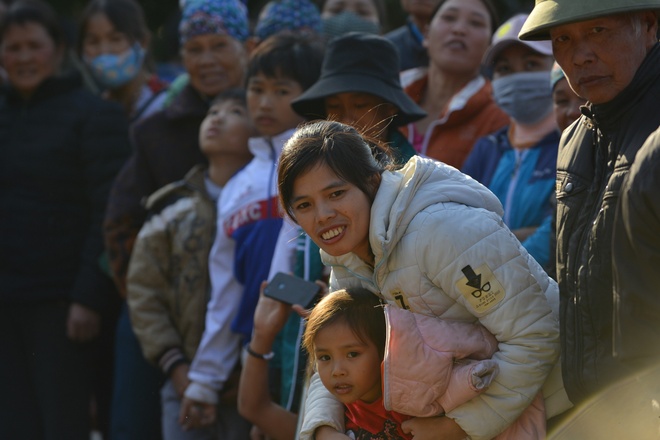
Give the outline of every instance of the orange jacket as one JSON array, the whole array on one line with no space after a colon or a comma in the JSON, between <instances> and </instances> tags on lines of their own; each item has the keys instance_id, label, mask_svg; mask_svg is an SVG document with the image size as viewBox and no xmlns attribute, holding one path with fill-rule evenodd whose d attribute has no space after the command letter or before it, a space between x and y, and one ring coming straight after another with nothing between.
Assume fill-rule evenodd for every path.
<instances>
[{"instance_id":1,"label":"orange jacket","mask_svg":"<svg viewBox=\"0 0 660 440\"><path fill-rule=\"evenodd\" d=\"M481 137L496 131L509 124L509 118L495 103L492 97L492 90L491 83L483 77L478 77L469 83L458 93L454 96L448 106L428 128L421 142L414 142L414 129L411 124L400 129L419 153L460 169L476 141ZM424 75L407 86L404 91L416 102L420 103L428 81L428 76Z\"/></svg>"}]
</instances>

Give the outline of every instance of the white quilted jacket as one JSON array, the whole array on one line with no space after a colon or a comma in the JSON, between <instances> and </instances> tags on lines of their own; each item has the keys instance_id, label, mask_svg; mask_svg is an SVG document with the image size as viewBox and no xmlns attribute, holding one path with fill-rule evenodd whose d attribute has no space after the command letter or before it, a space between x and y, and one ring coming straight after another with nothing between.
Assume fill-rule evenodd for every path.
<instances>
[{"instance_id":1,"label":"white quilted jacket","mask_svg":"<svg viewBox=\"0 0 660 440\"><path fill-rule=\"evenodd\" d=\"M414 157L398 172L385 172L371 211L370 241L376 264L373 270L354 254L333 257L321 252L324 262L332 267L331 290L359 285L381 295L387 302L415 312L446 319L480 323L499 340L499 350L492 358L498 363L499 373L486 392L447 413L473 440L492 439L514 421L533 400L556 363L559 351L559 330L557 316L553 313L546 297L558 299L557 285L525 250L503 222L501 203L487 188L453 168L429 159ZM316 373L310 381L299 435L300 439L312 439L316 427L330 425L343 432L343 407L323 386Z\"/></svg>"}]
</instances>

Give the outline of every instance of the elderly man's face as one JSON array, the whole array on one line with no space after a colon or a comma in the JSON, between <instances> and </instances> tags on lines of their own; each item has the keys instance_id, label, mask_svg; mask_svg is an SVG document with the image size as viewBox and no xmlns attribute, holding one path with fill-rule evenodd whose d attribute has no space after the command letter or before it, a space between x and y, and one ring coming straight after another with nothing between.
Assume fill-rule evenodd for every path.
<instances>
[{"instance_id":1,"label":"elderly man's face","mask_svg":"<svg viewBox=\"0 0 660 440\"><path fill-rule=\"evenodd\" d=\"M649 50L656 41L657 19L653 12L644 12L634 15L622 15L608 16L591 20L558 26L550 31L555 58L564 71L569 82L576 94L595 104L600 104L608 102L617 96L630 83ZM639 20L639 26L632 23Z\"/></svg>"}]
</instances>

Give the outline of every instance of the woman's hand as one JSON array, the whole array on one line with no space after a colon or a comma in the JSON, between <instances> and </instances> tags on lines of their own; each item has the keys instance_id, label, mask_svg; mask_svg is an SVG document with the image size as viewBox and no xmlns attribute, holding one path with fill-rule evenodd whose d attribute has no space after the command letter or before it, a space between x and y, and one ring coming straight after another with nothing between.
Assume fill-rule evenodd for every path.
<instances>
[{"instance_id":1,"label":"woman's hand","mask_svg":"<svg viewBox=\"0 0 660 440\"><path fill-rule=\"evenodd\" d=\"M452 418L442 417L414 418L403 422L401 426L404 433L413 434L413 440L435 440L439 439L446 440L465 440L468 436L462 429Z\"/></svg>"},{"instance_id":2,"label":"woman's hand","mask_svg":"<svg viewBox=\"0 0 660 440\"><path fill-rule=\"evenodd\" d=\"M101 321L100 315L95 311L78 303L72 303L69 310L66 326L67 326L67 335L70 340L81 343L90 341L96 337L100 331Z\"/></svg>"}]
</instances>

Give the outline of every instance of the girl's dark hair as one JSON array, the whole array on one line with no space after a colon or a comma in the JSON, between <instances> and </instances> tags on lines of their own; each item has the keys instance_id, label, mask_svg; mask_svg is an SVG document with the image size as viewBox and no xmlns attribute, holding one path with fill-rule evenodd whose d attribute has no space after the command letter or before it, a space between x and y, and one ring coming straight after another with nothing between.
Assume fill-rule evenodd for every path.
<instances>
[{"instance_id":1,"label":"girl's dark hair","mask_svg":"<svg viewBox=\"0 0 660 440\"><path fill-rule=\"evenodd\" d=\"M319 331L336 322L346 323L351 329L358 339L365 343L372 342L377 348L381 361L384 356L386 337L386 326L383 306L379 298L373 293L361 287L357 287L333 292L324 297L314 308L308 318L303 337L302 344L309 355L310 362L314 363L314 340Z\"/></svg>"},{"instance_id":2,"label":"girl's dark hair","mask_svg":"<svg viewBox=\"0 0 660 440\"><path fill-rule=\"evenodd\" d=\"M373 202L380 182L380 174L390 167L391 156L387 155L387 147L383 147L377 140L367 138L351 126L336 121L320 120L302 125L286 143L280 156L278 168L278 186L280 203L292 220L296 222L290 202L292 197L295 180L301 175L320 164L326 164L341 179L356 186ZM380 157L380 161L374 157Z\"/></svg>"},{"instance_id":3,"label":"girl's dark hair","mask_svg":"<svg viewBox=\"0 0 660 440\"><path fill-rule=\"evenodd\" d=\"M318 37L306 34L301 34L287 31L283 31L269 37L259 44L250 56L246 74L246 81L260 73L271 78L283 77L291 79L300 84L304 91L319 79L324 52L324 46L322 40Z\"/></svg>"},{"instance_id":4,"label":"girl's dark hair","mask_svg":"<svg viewBox=\"0 0 660 440\"><path fill-rule=\"evenodd\" d=\"M0 41L2 41L8 28L12 25L25 25L28 23L36 23L44 27L49 36L51 37L56 47L59 47L65 44L65 36L58 16L54 9L48 4L40 0L19 0L10 4L4 16L0 22Z\"/></svg>"},{"instance_id":5,"label":"girl's dark hair","mask_svg":"<svg viewBox=\"0 0 660 440\"><path fill-rule=\"evenodd\" d=\"M491 30L491 34L495 32L499 26L499 15L495 6L492 0L480 0L482 4L486 7L490 17ZM431 15L432 19L433 19L439 10L448 0L440 0L438 4L435 7Z\"/></svg>"},{"instance_id":6,"label":"girl's dark hair","mask_svg":"<svg viewBox=\"0 0 660 440\"><path fill-rule=\"evenodd\" d=\"M112 24L117 31L125 35L133 42L146 42L151 34L146 23L143 9L137 1L133 0L92 0L86 7L81 16L77 49L78 53L82 53L82 46L87 24L90 18L98 13L104 14Z\"/></svg>"}]
</instances>

